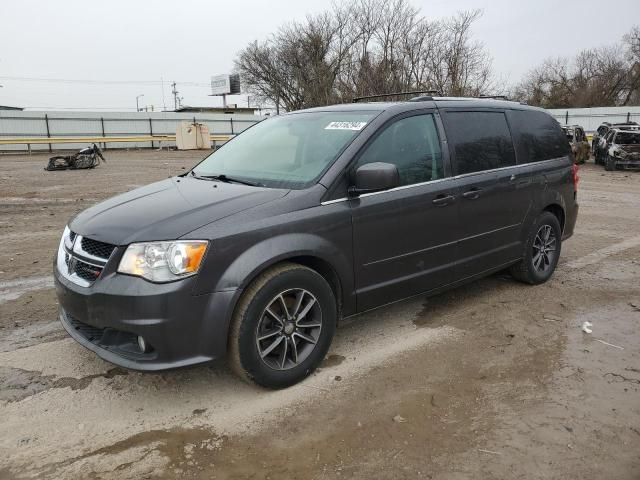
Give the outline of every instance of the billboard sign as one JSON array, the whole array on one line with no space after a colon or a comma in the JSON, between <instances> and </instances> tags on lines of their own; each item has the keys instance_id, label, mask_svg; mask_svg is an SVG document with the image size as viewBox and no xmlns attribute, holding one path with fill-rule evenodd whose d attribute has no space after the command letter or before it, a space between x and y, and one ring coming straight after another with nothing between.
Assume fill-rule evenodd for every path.
<instances>
[{"instance_id":1,"label":"billboard sign","mask_svg":"<svg viewBox=\"0 0 640 480\"><path fill-rule=\"evenodd\" d=\"M236 94L240 93L240 80L238 74L229 75L225 74L226 75L217 75L211 77L211 95L217 95Z\"/></svg>"},{"instance_id":2,"label":"billboard sign","mask_svg":"<svg viewBox=\"0 0 640 480\"><path fill-rule=\"evenodd\" d=\"M230 79L229 75L217 75L211 77L211 95L220 95L227 94L231 93Z\"/></svg>"}]
</instances>

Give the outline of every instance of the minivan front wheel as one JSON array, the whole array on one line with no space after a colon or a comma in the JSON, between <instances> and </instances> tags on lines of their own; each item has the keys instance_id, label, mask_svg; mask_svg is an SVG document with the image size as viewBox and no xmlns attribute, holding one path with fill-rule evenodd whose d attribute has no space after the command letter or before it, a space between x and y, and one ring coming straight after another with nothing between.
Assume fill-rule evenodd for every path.
<instances>
[{"instance_id":1,"label":"minivan front wheel","mask_svg":"<svg viewBox=\"0 0 640 480\"><path fill-rule=\"evenodd\" d=\"M605 163L604 163L606 172L607 171L614 171L616 167L616 162L614 158L609 155L608 154L605 158Z\"/></svg>"},{"instance_id":2,"label":"minivan front wheel","mask_svg":"<svg viewBox=\"0 0 640 480\"><path fill-rule=\"evenodd\" d=\"M241 378L268 388L283 388L299 382L315 370L326 354L334 334L337 321L337 310L335 297L331 288L323 277L313 270L298 264L288 263L278 265L262 274L250 284L242 296L234 313L229 338L229 359L231 367Z\"/></svg>"},{"instance_id":3,"label":"minivan front wheel","mask_svg":"<svg viewBox=\"0 0 640 480\"><path fill-rule=\"evenodd\" d=\"M552 275L556 267L560 255L561 245L561 228L558 219L553 213L545 211L537 218L532 227L526 241L524 254L522 260L510 268L511 274L518 280L531 284L538 284L546 282Z\"/></svg>"}]
</instances>

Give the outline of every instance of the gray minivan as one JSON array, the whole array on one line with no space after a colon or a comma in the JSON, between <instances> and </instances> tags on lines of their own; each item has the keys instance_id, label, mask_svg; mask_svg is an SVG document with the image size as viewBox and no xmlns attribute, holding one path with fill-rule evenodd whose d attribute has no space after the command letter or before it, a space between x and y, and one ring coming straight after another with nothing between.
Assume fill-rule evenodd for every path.
<instances>
[{"instance_id":1,"label":"gray minivan","mask_svg":"<svg viewBox=\"0 0 640 480\"><path fill-rule=\"evenodd\" d=\"M532 284L544 283L552 274L560 256L561 241L572 235L577 215L577 168L560 125L542 110L514 102L485 99L419 97L407 102L349 104L303 110L265 120L243 132L184 174L113 197L78 214L65 228L53 266L62 324L73 338L109 362L136 370L162 370L228 357L231 367L244 378L270 388L286 387L303 379L315 369L327 353L339 319L420 294L433 294L508 268L516 279Z\"/></svg>"}]
</instances>

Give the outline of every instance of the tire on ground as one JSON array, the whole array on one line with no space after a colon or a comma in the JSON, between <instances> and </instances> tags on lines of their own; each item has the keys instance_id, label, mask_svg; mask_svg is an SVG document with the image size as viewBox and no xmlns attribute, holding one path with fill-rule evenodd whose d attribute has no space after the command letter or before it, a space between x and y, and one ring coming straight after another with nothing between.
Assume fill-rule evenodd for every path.
<instances>
[{"instance_id":1,"label":"tire on ground","mask_svg":"<svg viewBox=\"0 0 640 480\"><path fill-rule=\"evenodd\" d=\"M543 211L532 225L525 242L522 260L510 267L510 272L513 277L522 282L534 285L546 282L553 274L559 258L561 249L561 237L562 233L558 218L552 213L548 211ZM540 228L545 225L550 225L556 238L556 246L555 255L548 271L544 272L540 272L535 269L533 262L534 249L533 245L537 234Z\"/></svg>"},{"instance_id":2,"label":"tire on ground","mask_svg":"<svg viewBox=\"0 0 640 480\"><path fill-rule=\"evenodd\" d=\"M228 360L231 368L239 377L248 382L275 389L288 387L302 380L312 373L324 358L330 346L336 328L338 312L335 296L330 286L324 278L315 271L299 264L286 262L279 264L260 274L244 291L235 309L231 323L228 341ZM258 323L262 314L273 298L283 291L293 288L303 288L315 296L321 309L321 331L314 348L306 359L299 364L287 370L275 370L263 362L258 351L256 340Z\"/></svg>"},{"instance_id":3,"label":"tire on ground","mask_svg":"<svg viewBox=\"0 0 640 480\"><path fill-rule=\"evenodd\" d=\"M605 159L605 170L608 171L614 171L615 169L615 159L612 157L608 155L607 155Z\"/></svg>"}]
</instances>

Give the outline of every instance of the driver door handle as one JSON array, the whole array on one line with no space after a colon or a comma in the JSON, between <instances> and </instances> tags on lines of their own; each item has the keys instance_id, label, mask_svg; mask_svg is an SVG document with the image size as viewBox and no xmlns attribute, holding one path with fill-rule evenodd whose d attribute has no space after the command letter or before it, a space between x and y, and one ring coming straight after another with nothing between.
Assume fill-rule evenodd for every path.
<instances>
[{"instance_id":1,"label":"driver door handle","mask_svg":"<svg viewBox=\"0 0 640 480\"><path fill-rule=\"evenodd\" d=\"M463 193L462 196L467 199L477 199L480 195L482 191L482 189L475 187L473 187L473 188Z\"/></svg>"}]
</instances>

